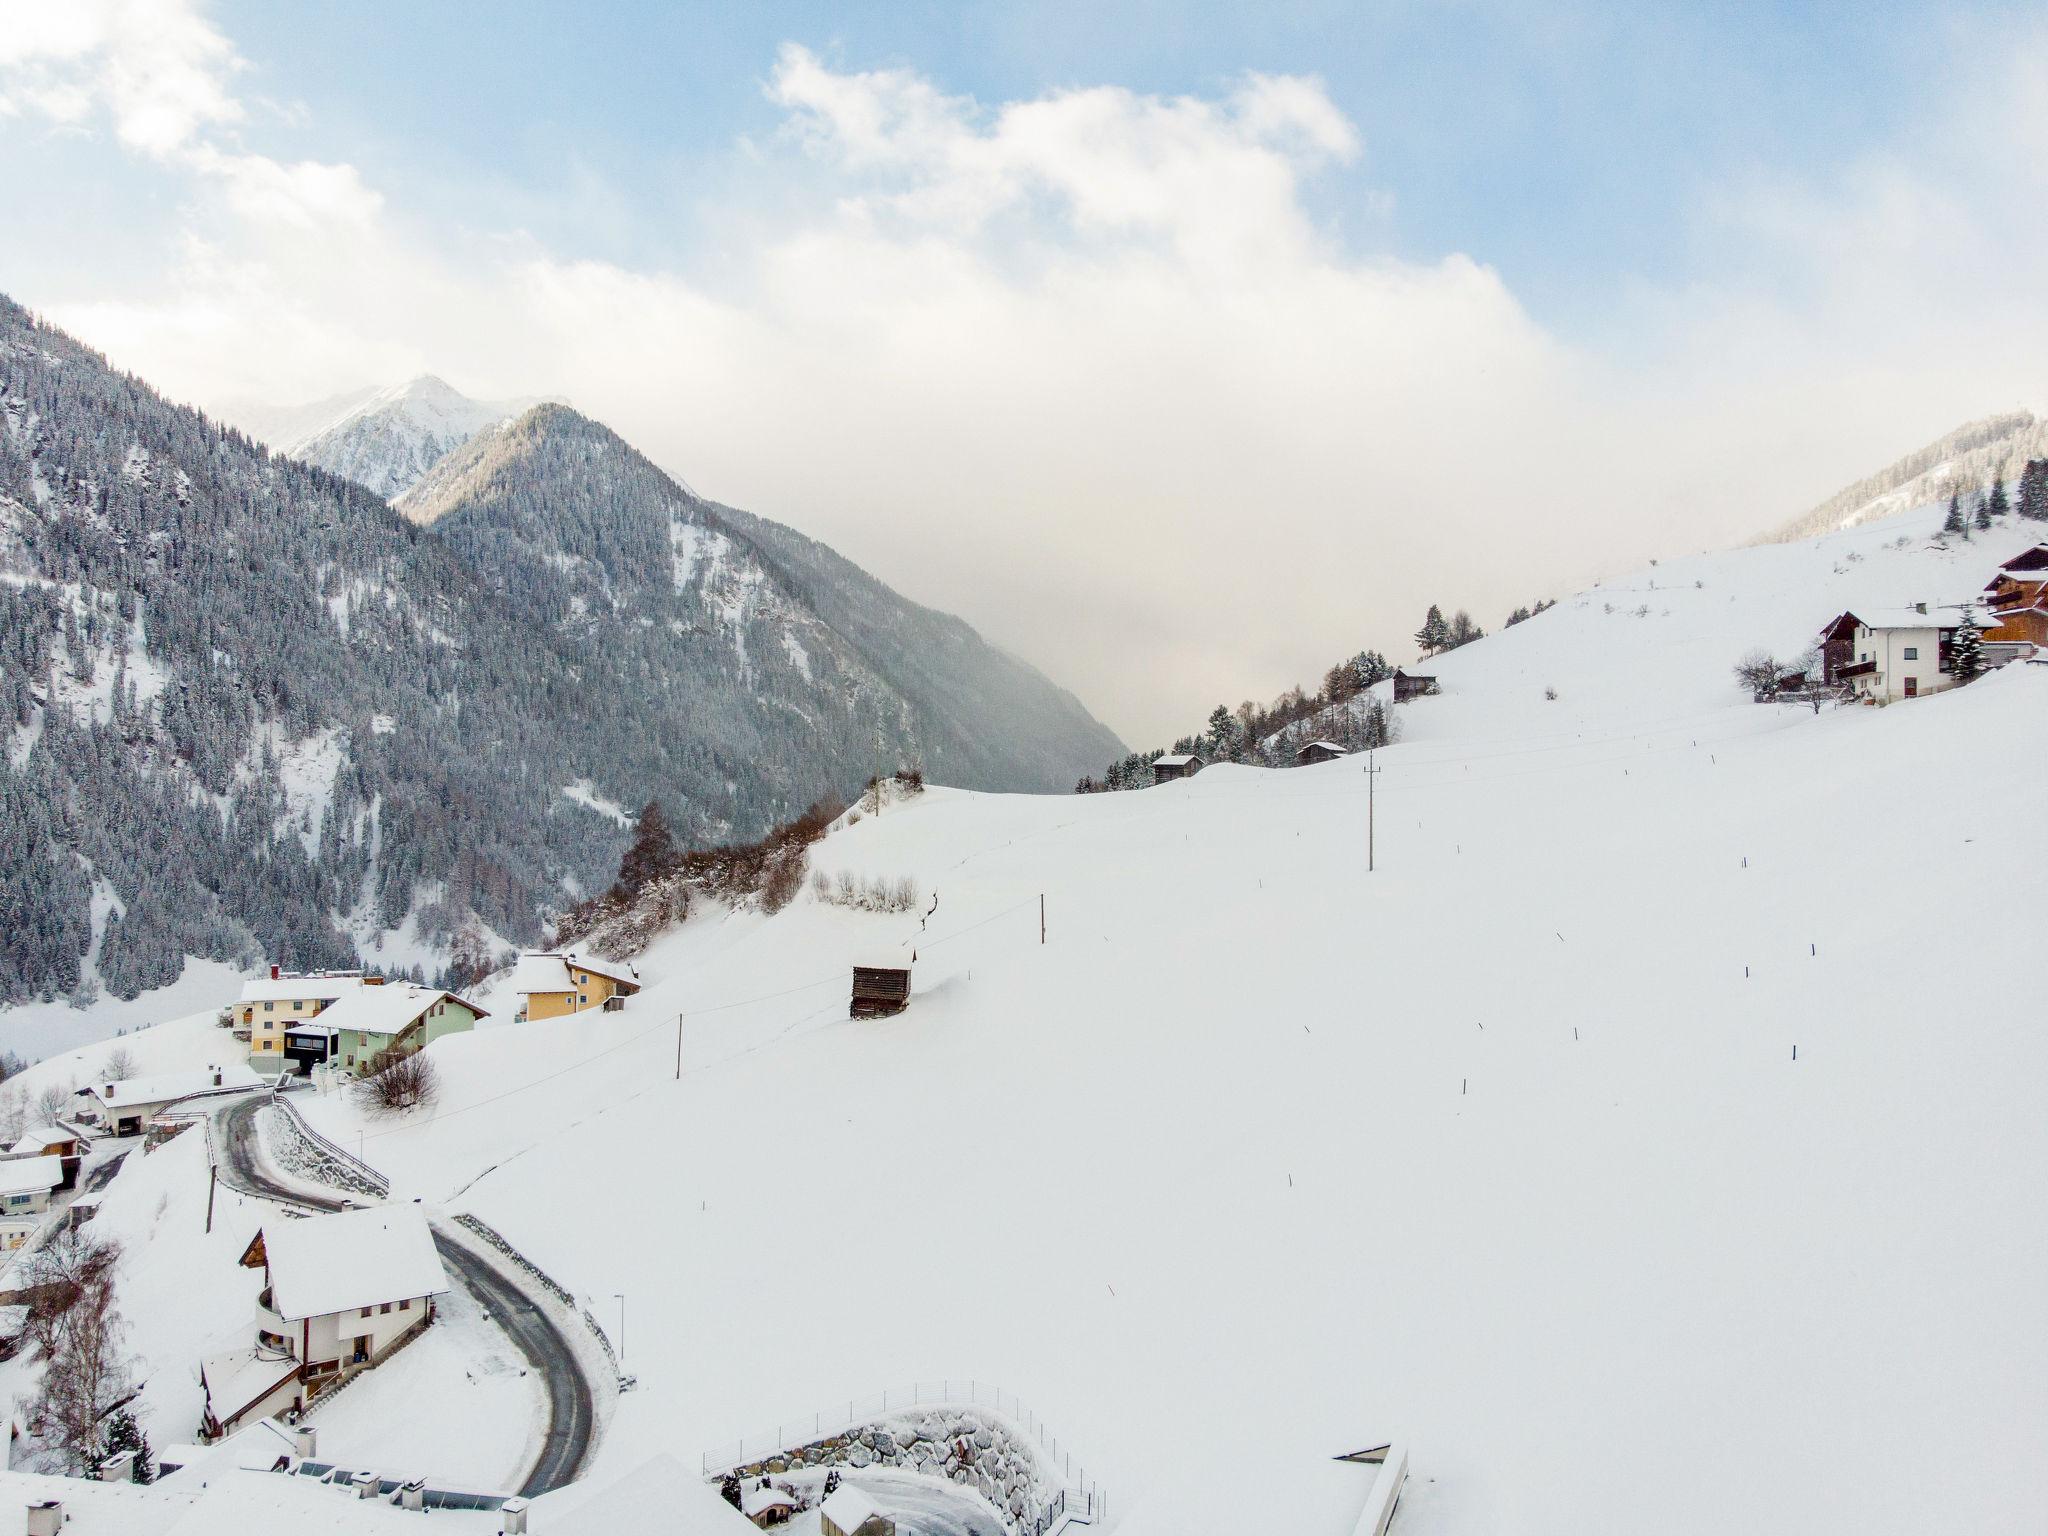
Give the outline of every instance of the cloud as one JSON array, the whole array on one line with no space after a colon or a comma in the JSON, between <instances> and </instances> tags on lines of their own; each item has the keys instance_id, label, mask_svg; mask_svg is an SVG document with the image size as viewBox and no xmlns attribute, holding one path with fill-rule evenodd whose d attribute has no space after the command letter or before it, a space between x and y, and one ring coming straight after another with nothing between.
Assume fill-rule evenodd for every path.
<instances>
[{"instance_id":1,"label":"cloud","mask_svg":"<svg viewBox=\"0 0 2048 1536\"><path fill-rule=\"evenodd\" d=\"M2020 229L1989 180L2039 178L2035 125L1998 129L2023 143L1971 171L1983 125L1955 118L1934 160L1874 160L1830 188L1751 184L1702 209L1699 241L1717 280L1616 294L1613 343L1597 352L1549 334L1491 266L1464 254L1413 262L1348 250L1310 214L1305 189L1336 167L1370 166L1370 148L1312 77L1249 75L1210 96L1160 96L1100 85L992 104L948 93L914 70L848 71L790 45L766 84L785 129L750 165L760 200L706 213L750 237L744 271L722 279L561 257L519 232L414 223L348 165L274 162L227 140L234 104L187 111L172 161L185 183L188 228L147 283L45 306L114 356L187 399L294 401L431 369L477 394L563 393L707 493L794 524L1039 663L1139 744L1169 741L1221 700L1270 695L1364 645L1399 649L1429 602L1471 607L1481 623L1605 568L1748 535L1978 407L1988 375L1928 363L1982 339L2005 379L2047 338L1995 253L1949 262L1938 230ZM122 115L93 47L45 45L104 114ZM1959 300L1945 329L1939 285L1975 278L1995 297ZM197 51L224 92L238 65L226 45ZM0 65L0 88L18 100L21 71Z\"/></svg>"},{"instance_id":2,"label":"cloud","mask_svg":"<svg viewBox=\"0 0 2048 1536\"><path fill-rule=\"evenodd\" d=\"M11 114L40 116L58 124L77 125L104 109L124 146L163 159L186 147L202 129L239 122L244 114L228 83L244 64L229 41L183 0L64 0L57 4L12 3L0 31L0 79L7 81L3 99Z\"/></svg>"}]
</instances>

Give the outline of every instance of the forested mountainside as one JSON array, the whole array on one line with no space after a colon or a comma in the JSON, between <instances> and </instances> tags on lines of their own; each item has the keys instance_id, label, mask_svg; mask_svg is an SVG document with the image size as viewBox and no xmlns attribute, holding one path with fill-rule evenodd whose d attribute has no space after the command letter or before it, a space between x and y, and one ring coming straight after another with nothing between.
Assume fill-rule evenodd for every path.
<instances>
[{"instance_id":1,"label":"forested mountainside","mask_svg":"<svg viewBox=\"0 0 2048 1536\"><path fill-rule=\"evenodd\" d=\"M485 586L464 559L494 537L483 507L437 535L413 525L359 485L271 453L239 432L170 402L0 297L0 703L10 734L0 771L0 998L134 992L175 979L186 955L309 966L350 963L369 938L400 926L428 951L473 914L508 941L538 938L543 916L609 880L625 837L616 809L659 795L682 836L697 840L752 833L902 757L952 765L982 787L1053 787L1099 756L1112 737L1069 700L1072 755L1049 772L1059 741L1033 742L1033 756L1002 762L1014 695L988 697L978 718L949 720L946 702L906 698L835 636L737 535L699 520L706 564L719 536L732 540L724 586L696 582L663 621L719 623L727 596L747 613L701 645L621 646L631 623L580 624L535 608L502 573ZM800 645L822 683L808 700L789 678ZM689 534L648 551L671 582ZM616 587L631 584L623 548L602 568ZM764 613L775 603L789 606L789 648ZM958 738L978 738L987 755L966 763ZM1040 694L1066 698L1027 670Z\"/></svg>"},{"instance_id":2,"label":"forested mountainside","mask_svg":"<svg viewBox=\"0 0 2048 1536\"><path fill-rule=\"evenodd\" d=\"M1971 421L1866 478L1852 484L1808 512L1793 519L1758 542L1793 542L1885 517L1913 507L1946 501L1955 490L1967 495L1999 478L2014 484L2030 460L2048 457L2048 423L2025 410Z\"/></svg>"},{"instance_id":3,"label":"forested mountainside","mask_svg":"<svg viewBox=\"0 0 2048 1536\"><path fill-rule=\"evenodd\" d=\"M822 545L768 521L696 498L610 430L565 406L550 404L479 436L444 460L406 497L405 515L425 523L524 618L607 657L637 695L683 719L706 768L692 794L715 793L719 772L749 777L783 807L796 807L873 773L913 762L944 783L988 788L1065 789L1075 762L1091 762L1120 745L1071 695L985 641L963 622L912 603Z\"/></svg>"}]
</instances>

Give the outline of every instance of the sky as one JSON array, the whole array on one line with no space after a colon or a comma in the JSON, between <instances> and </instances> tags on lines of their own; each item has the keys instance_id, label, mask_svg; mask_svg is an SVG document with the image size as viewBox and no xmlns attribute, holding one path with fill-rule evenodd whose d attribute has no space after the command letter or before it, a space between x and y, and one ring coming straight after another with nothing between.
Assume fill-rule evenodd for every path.
<instances>
[{"instance_id":1,"label":"sky","mask_svg":"<svg viewBox=\"0 0 2048 1536\"><path fill-rule=\"evenodd\" d=\"M1215 703L1268 698L1368 645L1403 661L1429 602L1495 627L1508 610L1659 556L1744 541L1968 418L2039 403L2048 325L2048 21L2026 7L1448 3L681 5L411 5L379 0L0 0L0 287L177 397L219 411L298 402L433 371L474 396L562 395L705 494L796 526L1043 668L1138 747L1194 730Z\"/></svg>"}]
</instances>

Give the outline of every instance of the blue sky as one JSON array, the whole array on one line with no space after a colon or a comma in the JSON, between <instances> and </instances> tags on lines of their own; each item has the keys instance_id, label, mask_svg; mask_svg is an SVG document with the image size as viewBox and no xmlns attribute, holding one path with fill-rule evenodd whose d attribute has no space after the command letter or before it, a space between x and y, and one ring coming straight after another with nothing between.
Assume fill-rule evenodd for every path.
<instances>
[{"instance_id":1,"label":"blue sky","mask_svg":"<svg viewBox=\"0 0 2048 1536\"><path fill-rule=\"evenodd\" d=\"M207 0L0 0L0 172L24 215L0 234L0 285L176 395L231 414L435 371L475 395L562 394L706 493L795 524L1049 669L1136 741L1170 740L1221 698L1267 697L1364 645L1397 652L1428 602L1470 607L1481 621L1648 557L1745 539L1969 417L2040 402L2048 321L2048 18L2012 7L1729 5L484 5Z\"/></svg>"},{"instance_id":2,"label":"blue sky","mask_svg":"<svg viewBox=\"0 0 2048 1536\"><path fill-rule=\"evenodd\" d=\"M697 188L725 177L735 140L771 136L781 118L762 92L779 44L795 39L843 68L914 67L948 89L991 103L1106 82L1161 95L1212 94L1246 71L1315 74L1360 132L1366 153L1312 187L1315 210L1357 247L1414 258L1473 251L1502 270L1533 309L1564 324L1584 318L1607 283L1641 277L1686 278L1706 259L1690 211L1703 189L1760 172L1814 177L1909 128L1943 58L1997 42L1999 13L1910 5L1063 4L428 6L384 0L288 7L234 0L216 13L255 65L248 88L305 105L304 123L274 140L313 155L340 139L382 186L422 205L474 210L496 197L520 202L557 249L616 260L643 261L690 237ZM599 212L594 185L634 193L629 211ZM559 199L558 219L530 206Z\"/></svg>"}]
</instances>

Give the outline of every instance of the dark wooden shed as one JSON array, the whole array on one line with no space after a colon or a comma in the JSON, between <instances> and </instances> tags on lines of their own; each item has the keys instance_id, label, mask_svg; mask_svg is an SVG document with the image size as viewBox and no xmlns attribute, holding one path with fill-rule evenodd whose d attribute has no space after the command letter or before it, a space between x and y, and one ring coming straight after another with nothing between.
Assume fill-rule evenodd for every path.
<instances>
[{"instance_id":1,"label":"dark wooden shed","mask_svg":"<svg viewBox=\"0 0 2048 1536\"><path fill-rule=\"evenodd\" d=\"M1297 765L1304 766L1326 762L1349 754L1347 749L1340 745L1326 740L1316 740L1305 745L1295 754Z\"/></svg>"},{"instance_id":2,"label":"dark wooden shed","mask_svg":"<svg viewBox=\"0 0 2048 1536\"><path fill-rule=\"evenodd\" d=\"M911 969L914 953L898 956L871 957L854 965L849 1016L853 1018L885 1017L904 1011L910 995Z\"/></svg>"},{"instance_id":3,"label":"dark wooden shed","mask_svg":"<svg viewBox=\"0 0 2048 1536\"><path fill-rule=\"evenodd\" d=\"M1434 695L1439 692L1437 679L1433 675L1409 674L1397 667L1393 675L1392 684L1393 702L1400 703L1416 697Z\"/></svg>"},{"instance_id":4,"label":"dark wooden shed","mask_svg":"<svg viewBox=\"0 0 2048 1536\"><path fill-rule=\"evenodd\" d=\"M1153 781L1155 785L1195 775L1205 765L1198 754L1173 754L1158 758L1152 763Z\"/></svg>"}]
</instances>

